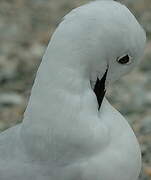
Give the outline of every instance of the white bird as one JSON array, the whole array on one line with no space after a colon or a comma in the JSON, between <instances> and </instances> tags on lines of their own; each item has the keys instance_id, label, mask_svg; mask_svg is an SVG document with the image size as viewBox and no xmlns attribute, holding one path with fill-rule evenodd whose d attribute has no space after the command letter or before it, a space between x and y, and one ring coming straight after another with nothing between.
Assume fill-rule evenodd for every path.
<instances>
[{"instance_id":1,"label":"white bird","mask_svg":"<svg viewBox=\"0 0 151 180\"><path fill-rule=\"evenodd\" d=\"M135 67L139 62L144 50L146 40L146 36L144 31L130 11L123 5L114 1L94 1L71 11L63 20L53 35L38 71L29 102L24 117L23 123L7 130L0 134L0 180L105 180L136 180L139 176L141 165L141 157L139 145L131 128L125 119L117 110L112 107L104 96L108 86Z\"/></svg>"}]
</instances>

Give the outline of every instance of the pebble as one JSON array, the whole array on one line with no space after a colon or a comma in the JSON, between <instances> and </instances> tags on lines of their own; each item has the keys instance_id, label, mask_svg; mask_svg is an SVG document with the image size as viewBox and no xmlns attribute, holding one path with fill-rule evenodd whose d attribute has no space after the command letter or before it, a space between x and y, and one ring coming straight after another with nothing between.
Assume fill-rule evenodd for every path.
<instances>
[{"instance_id":1,"label":"pebble","mask_svg":"<svg viewBox=\"0 0 151 180\"><path fill-rule=\"evenodd\" d=\"M0 93L0 106L7 106L20 105L20 106L24 104L24 100L25 101L23 97L15 93Z\"/></svg>"}]
</instances>

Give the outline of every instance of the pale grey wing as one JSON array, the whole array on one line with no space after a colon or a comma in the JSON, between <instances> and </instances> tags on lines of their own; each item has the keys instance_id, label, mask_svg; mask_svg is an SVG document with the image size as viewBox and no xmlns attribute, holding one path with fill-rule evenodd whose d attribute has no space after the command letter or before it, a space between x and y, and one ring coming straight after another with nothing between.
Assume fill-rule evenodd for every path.
<instances>
[{"instance_id":1,"label":"pale grey wing","mask_svg":"<svg viewBox=\"0 0 151 180\"><path fill-rule=\"evenodd\" d=\"M47 166L32 162L26 155L23 148L22 143L20 139L20 131L21 125L17 125L17 126L11 128L5 131L0 134L0 180L36 180L50 180L49 167Z\"/></svg>"},{"instance_id":2,"label":"pale grey wing","mask_svg":"<svg viewBox=\"0 0 151 180\"><path fill-rule=\"evenodd\" d=\"M22 153L23 154L20 149L22 145L21 144L19 137L19 134L21 125L16 125L18 126L15 126L4 131L5 132L0 133L0 160L2 160L13 159L11 158L16 159L21 158Z\"/></svg>"}]
</instances>

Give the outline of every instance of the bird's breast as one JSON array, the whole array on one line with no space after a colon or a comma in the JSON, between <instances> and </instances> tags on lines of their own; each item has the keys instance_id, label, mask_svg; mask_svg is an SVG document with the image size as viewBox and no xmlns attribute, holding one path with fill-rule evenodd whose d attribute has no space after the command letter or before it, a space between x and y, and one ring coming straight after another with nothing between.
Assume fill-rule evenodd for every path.
<instances>
[{"instance_id":1,"label":"bird's breast","mask_svg":"<svg viewBox=\"0 0 151 180\"><path fill-rule=\"evenodd\" d=\"M104 177L103 180L107 179L108 180L115 180L119 179L126 180L136 180L138 177L140 172L141 166L141 155L140 148L135 135L128 123L121 114L108 103L105 99L102 105L102 108L100 112L100 120L103 121L108 130L110 134L110 138L108 146L101 152L99 156L94 157L92 161L96 166L95 165L96 170L100 166L100 176ZM112 176L109 175L112 174Z\"/></svg>"}]
</instances>

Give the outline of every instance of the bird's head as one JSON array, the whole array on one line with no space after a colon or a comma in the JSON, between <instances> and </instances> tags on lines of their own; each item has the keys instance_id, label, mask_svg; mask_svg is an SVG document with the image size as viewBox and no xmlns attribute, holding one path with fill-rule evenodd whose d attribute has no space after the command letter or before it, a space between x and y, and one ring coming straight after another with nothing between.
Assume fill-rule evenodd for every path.
<instances>
[{"instance_id":1,"label":"bird's head","mask_svg":"<svg viewBox=\"0 0 151 180\"><path fill-rule=\"evenodd\" d=\"M63 45L65 48L65 44L70 43L70 47L66 51L67 55L70 51L71 56L76 54L76 59L80 61L79 68L83 67L84 65L88 66L91 85L100 101L99 104L101 105L102 100L104 96L106 87L110 84L129 72L139 63L143 53L146 41L146 36L145 32L136 19L126 6L114 1L105 1L96 1L80 7L74 10L65 17L62 26L60 36L63 40ZM64 40L63 37L67 37Z\"/></svg>"}]
</instances>

